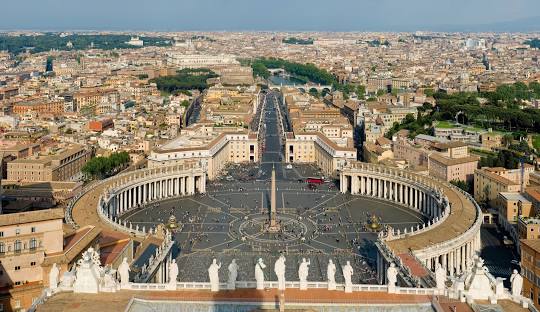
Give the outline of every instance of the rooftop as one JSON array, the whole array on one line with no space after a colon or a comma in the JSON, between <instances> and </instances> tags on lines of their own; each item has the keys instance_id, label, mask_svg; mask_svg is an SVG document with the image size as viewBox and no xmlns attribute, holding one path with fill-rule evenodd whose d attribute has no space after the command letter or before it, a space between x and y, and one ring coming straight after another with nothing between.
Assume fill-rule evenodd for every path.
<instances>
[{"instance_id":1,"label":"rooftop","mask_svg":"<svg viewBox=\"0 0 540 312\"><path fill-rule=\"evenodd\" d=\"M515 201L528 202L530 201L521 194L516 192L500 192L499 195L509 201Z\"/></svg>"},{"instance_id":2,"label":"rooftop","mask_svg":"<svg viewBox=\"0 0 540 312\"><path fill-rule=\"evenodd\" d=\"M39 222L47 221L51 220L64 219L64 212L62 208L57 208L55 209L50 209L34 211L0 215L0 226L16 225L21 224Z\"/></svg>"}]
</instances>

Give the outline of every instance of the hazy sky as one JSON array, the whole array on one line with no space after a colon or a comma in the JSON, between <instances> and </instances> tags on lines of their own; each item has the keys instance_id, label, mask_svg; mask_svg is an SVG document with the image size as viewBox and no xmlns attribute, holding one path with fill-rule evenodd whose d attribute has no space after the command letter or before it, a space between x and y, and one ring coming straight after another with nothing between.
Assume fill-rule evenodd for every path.
<instances>
[{"instance_id":1,"label":"hazy sky","mask_svg":"<svg viewBox=\"0 0 540 312\"><path fill-rule=\"evenodd\" d=\"M519 23L530 23L532 17L540 16L540 0L117 0L1 0L0 7L1 14L0 29L31 29L54 30L93 29L124 30L169 30L173 31L192 30L326 30L330 31L395 30L413 30L449 28L462 29L477 25L484 25L530 18Z\"/></svg>"}]
</instances>

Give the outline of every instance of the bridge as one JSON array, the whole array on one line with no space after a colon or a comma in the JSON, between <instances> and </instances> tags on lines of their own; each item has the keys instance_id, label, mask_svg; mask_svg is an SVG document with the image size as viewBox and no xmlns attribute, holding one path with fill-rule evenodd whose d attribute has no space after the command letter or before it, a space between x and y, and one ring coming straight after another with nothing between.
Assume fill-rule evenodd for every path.
<instances>
[{"instance_id":1,"label":"bridge","mask_svg":"<svg viewBox=\"0 0 540 312\"><path fill-rule=\"evenodd\" d=\"M279 74L283 74L286 73L284 69L280 68L276 68L274 69L268 69L269 72L273 75Z\"/></svg>"},{"instance_id":2,"label":"bridge","mask_svg":"<svg viewBox=\"0 0 540 312\"><path fill-rule=\"evenodd\" d=\"M280 91L284 87L291 87L299 89L300 91L307 92L312 89L316 89L319 93L325 90L330 93L332 90L332 86L330 85L310 84L302 84L284 85L282 84L278 85L270 83L268 86L270 90L276 90Z\"/></svg>"}]
</instances>

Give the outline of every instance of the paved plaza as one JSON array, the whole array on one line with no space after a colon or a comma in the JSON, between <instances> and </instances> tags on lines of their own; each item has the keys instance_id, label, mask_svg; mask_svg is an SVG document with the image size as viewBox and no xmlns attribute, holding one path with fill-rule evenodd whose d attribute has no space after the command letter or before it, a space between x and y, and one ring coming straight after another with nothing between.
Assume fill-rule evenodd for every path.
<instances>
[{"instance_id":1,"label":"paved plaza","mask_svg":"<svg viewBox=\"0 0 540 312\"><path fill-rule=\"evenodd\" d=\"M380 217L383 224L402 229L415 226L424 220L422 216L408 208L371 198L341 194L333 187L323 186L315 190L308 189L304 183L293 181L279 181L277 189L278 217L286 217L285 221L295 226L285 233L265 234L260 223L268 217L269 201L269 183L254 181L250 183L228 183L217 186L210 185L208 194L190 197L166 200L127 213L122 218L135 224L154 227L161 223L166 223L170 215L174 214L183 229L175 234L175 239L180 248L178 259L181 268L186 268L187 273L202 272L193 276L186 276L186 281L193 277L206 278L206 268L214 257L227 264L235 257L240 265L243 260L249 262L247 273L253 275L252 269L258 257L262 256L270 265L280 252L286 252L292 271L296 268L302 256L314 256L324 270L328 259L332 254L334 260L357 262L357 271L366 266L372 268L375 261L375 252L373 244L377 234L370 231L366 228L369 216L373 214ZM321 280L324 274L320 274L309 280ZM226 269L220 273L226 274ZM181 274L179 279L184 280Z\"/></svg>"},{"instance_id":2,"label":"paved plaza","mask_svg":"<svg viewBox=\"0 0 540 312\"><path fill-rule=\"evenodd\" d=\"M297 268L303 257L309 258L312 264L309 274L309 281L325 281L327 260L332 259L340 267L350 260L355 269L354 283L375 283L375 272L374 268L376 252L373 242L378 235L367 227L371 217L375 216L381 220L382 227L387 225L403 230L427 221L422 215L409 208L377 199L340 193L334 182L329 182L310 188L303 180L310 176L321 177L318 169L312 165L296 164L289 170L280 162L281 146L278 125L278 117L273 108L274 104L270 99L264 112L265 128L265 148L261 163L231 166L227 167L221 178L207 184L207 194L165 200L132 210L120 217L138 226L155 227L159 224L166 224L170 216L174 215L181 226L174 236L180 250L176 255L180 270L179 281L207 281L207 269L213 257L225 265L220 272L222 280L226 280L227 266L232 259L236 259L240 267L238 280L254 280L253 269L258 258L262 257L268 266L267 278L274 281L273 264L281 252L287 256L287 278L297 280ZM272 168L276 170L276 199L277 217L281 225L281 230L274 233L265 231L265 224L269 217L270 201L270 179ZM341 279L341 270L338 270L337 281Z\"/></svg>"}]
</instances>

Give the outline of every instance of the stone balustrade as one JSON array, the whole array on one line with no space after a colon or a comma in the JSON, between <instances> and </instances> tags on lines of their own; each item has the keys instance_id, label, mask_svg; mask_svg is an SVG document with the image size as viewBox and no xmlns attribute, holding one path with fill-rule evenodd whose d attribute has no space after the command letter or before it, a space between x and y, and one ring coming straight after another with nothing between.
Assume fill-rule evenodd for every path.
<instances>
[{"instance_id":1,"label":"stone balustrade","mask_svg":"<svg viewBox=\"0 0 540 312\"><path fill-rule=\"evenodd\" d=\"M124 289L147 291L169 291L171 290L168 284L150 283L130 283L130 285ZM438 293L437 289L433 288L398 287L396 288L396 294L423 295L437 295ZM208 282L176 282L176 290L210 290L212 285ZM352 287L353 292L388 292L388 287L385 285L353 284ZM256 288L256 281L237 281L235 285L237 289L251 289ZM328 282L313 282L307 281L308 289L328 289ZM300 282L296 281L287 281L285 285L287 289L300 289ZM264 288L278 288L278 281L264 281ZM221 290L227 290L228 286L227 283L221 282L219 288ZM336 284L336 289L344 292L345 284Z\"/></svg>"}]
</instances>

